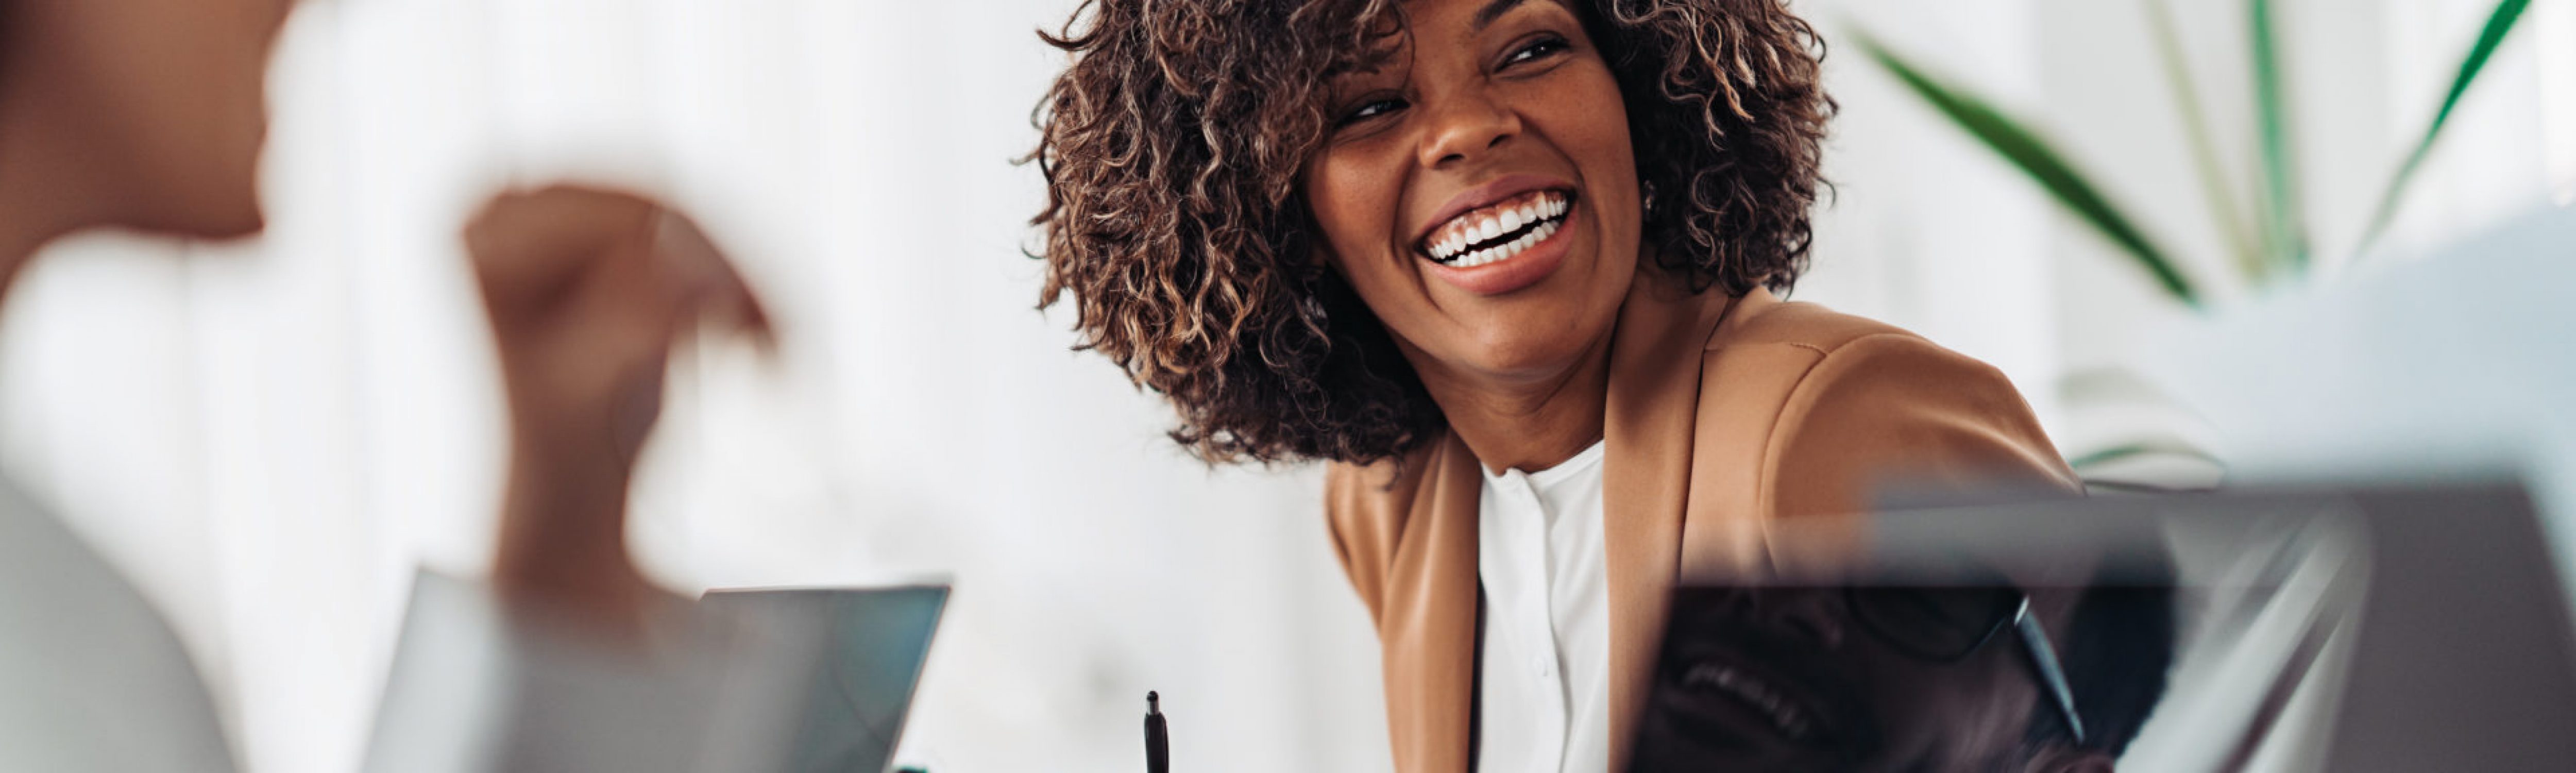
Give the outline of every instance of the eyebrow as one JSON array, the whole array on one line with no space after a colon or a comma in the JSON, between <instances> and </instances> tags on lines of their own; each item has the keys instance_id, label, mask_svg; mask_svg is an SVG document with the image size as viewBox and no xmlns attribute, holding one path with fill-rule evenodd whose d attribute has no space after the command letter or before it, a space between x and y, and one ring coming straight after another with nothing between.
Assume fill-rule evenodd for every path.
<instances>
[{"instance_id":1,"label":"eyebrow","mask_svg":"<svg viewBox=\"0 0 2576 773\"><path fill-rule=\"evenodd\" d=\"M1471 30L1480 33L1505 13L1523 4L1527 0L1493 0L1475 13L1471 20Z\"/></svg>"}]
</instances>

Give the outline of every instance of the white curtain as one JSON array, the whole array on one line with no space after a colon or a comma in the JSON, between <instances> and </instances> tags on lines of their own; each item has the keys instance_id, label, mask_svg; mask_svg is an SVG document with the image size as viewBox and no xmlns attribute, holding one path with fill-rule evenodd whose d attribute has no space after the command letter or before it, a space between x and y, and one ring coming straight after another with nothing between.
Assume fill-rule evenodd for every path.
<instances>
[{"instance_id":1,"label":"white curtain","mask_svg":"<svg viewBox=\"0 0 2576 773\"><path fill-rule=\"evenodd\" d=\"M244 245L172 244L105 235L59 246L16 290L0 340L0 461L135 576L176 621L215 687L252 771L346 771L358 760L411 571L422 565L472 575L486 562L503 447L494 368L453 235L469 207L497 185L571 175L649 189L693 209L769 297L786 331L776 363L720 346L686 362L639 496L634 542L655 573L676 587L852 583L920 573L951 574L959 585L899 760L939 771L1135 770L1142 693L1161 690L1187 767L1252 771L1387 769L1374 640L1325 543L1313 468L1208 470L1159 436L1171 414L1096 356L1069 351L1068 314L1035 312L1039 265L1023 256L1040 196L1035 169L1010 163L1034 143L1029 112L1061 62L1032 32L1061 23L1071 0L313 0L293 19L274 68L268 235ZM2055 406L2055 378L2163 312L2082 232L1844 47L1829 70L1845 109L1829 163L1842 195L1821 223L1815 275L1798 296L1904 324L2005 368L2059 433L2079 432ZM2145 177L2135 194L2157 226L2190 222L2189 181L2119 147L2168 135L2088 97L2092 76L2136 88L2144 61L2054 41L2119 23L2130 3L1808 1L1817 19L1860 19L2059 125L2108 177ZM2472 101L2399 236L2424 244L2576 185L2576 107L2534 95L2574 93L2563 44L2543 58L2527 38ZM2326 106L2305 125L2359 124L2369 158L2392 157L2478 13L2469 0L2305 0L2285 5L2368 34L2301 73ZM2188 26L2225 34L2233 2L2190 0ZM2567 0L2541 0L2561 42L2576 38Z\"/></svg>"}]
</instances>

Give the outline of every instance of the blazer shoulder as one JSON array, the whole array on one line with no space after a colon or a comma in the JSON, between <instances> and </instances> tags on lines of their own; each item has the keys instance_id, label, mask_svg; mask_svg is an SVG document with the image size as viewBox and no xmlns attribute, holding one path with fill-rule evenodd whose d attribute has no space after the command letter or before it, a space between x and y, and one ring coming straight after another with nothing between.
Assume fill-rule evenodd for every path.
<instances>
[{"instance_id":1,"label":"blazer shoulder","mask_svg":"<svg viewBox=\"0 0 2576 773\"><path fill-rule=\"evenodd\" d=\"M1750 309L1739 318L1728 320L1717 328L1706 343L1705 349L1712 351L1741 346L1782 345L1811 350L1819 355L1829 355L1856 341L1883 336L1910 339L1930 345L1927 339L1896 326L1859 316L1841 313L1813 303L1799 302L1769 302Z\"/></svg>"},{"instance_id":2,"label":"blazer shoulder","mask_svg":"<svg viewBox=\"0 0 2576 773\"><path fill-rule=\"evenodd\" d=\"M1931 489L2005 485L2081 491L2023 397L2000 370L1896 326L1807 303L1774 302L1721 326L1710 338L1705 356L1708 372L1735 375L1737 384L1767 383L1756 403L1771 416L1760 442L1756 497L1760 508L1775 516L1850 513L1868 508L1872 493L1889 484ZM1750 371L1767 371L1761 379L1740 378Z\"/></svg>"},{"instance_id":3,"label":"blazer shoulder","mask_svg":"<svg viewBox=\"0 0 2576 773\"><path fill-rule=\"evenodd\" d=\"M1325 474L1324 501L1328 532L1337 558L1353 588L1376 618L1380 613L1388 576L1416 499L1427 479L1426 472L1442 439L1437 439L1397 458L1364 465L1339 462L1328 462Z\"/></svg>"}]
</instances>

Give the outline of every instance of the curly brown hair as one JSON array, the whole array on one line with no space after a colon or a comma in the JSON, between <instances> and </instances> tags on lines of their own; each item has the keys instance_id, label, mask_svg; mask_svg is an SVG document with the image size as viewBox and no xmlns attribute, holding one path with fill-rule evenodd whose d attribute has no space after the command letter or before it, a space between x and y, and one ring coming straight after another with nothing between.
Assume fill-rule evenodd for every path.
<instances>
[{"instance_id":1,"label":"curly brown hair","mask_svg":"<svg viewBox=\"0 0 2576 773\"><path fill-rule=\"evenodd\" d=\"M1072 56L1037 113L1042 140L1031 156L1047 180L1048 202L1033 222L1044 232L1042 309L1073 293L1081 344L1113 358L1137 384L1167 396L1181 416L1170 436L1207 462L1324 460L1364 464L1400 455L1438 435L1445 421L1385 328L1316 254L1320 234L1299 194L1301 168L1326 137L1332 77L1383 63L1405 28L1401 0L1087 0L1049 42ZM1836 108L1818 84L1823 43L1781 0L1573 0L1625 97L1641 184L1656 194L1642 227L1658 266L1696 291L1787 290L1806 266L1825 128Z\"/></svg>"}]
</instances>

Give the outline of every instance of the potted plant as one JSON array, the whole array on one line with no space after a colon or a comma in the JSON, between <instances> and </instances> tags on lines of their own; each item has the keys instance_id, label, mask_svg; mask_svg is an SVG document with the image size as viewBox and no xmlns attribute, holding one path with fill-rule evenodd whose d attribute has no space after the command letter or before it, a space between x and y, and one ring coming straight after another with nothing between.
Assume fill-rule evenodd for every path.
<instances>
[{"instance_id":1,"label":"potted plant","mask_svg":"<svg viewBox=\"0 0 2576 773\"><path fill-rule=\"evenodd\" d=\"M2055 144L2033 122L2011 114L1969 87L1944 78L1881 42L1857 24L1846 25L1868 58L1998 158L2024 173L2054 201L2138 268L2138 275L2175 303L2196 311L2210 308L2212 282L2231 282L2254 290L2310 281L2316 267L2298 184L2299 155L2288 130L2289 108L2273 0L2246 0L2257 155L2256 193L2250 205L2237 199L2187 63L2169 0L2141 0L2201 188L2204 205L2229 253L2221 262L2234 270L2224 277L2195 276ZM2529 0L2501 0L2460 63L2438 110L2406 154L2397 160L2355 249L2356 257L2370 249L2398 210L2408 185L2439 140L2455 109L2531 4ZM2175 433L2159 431L2072 450L2071 463L2090 485L2100 489L2167 488L2171 484L2125 479L2114 470L2148 457L2181 457L2199 460L2223 472L2224 462ZM2123 372L2070 373L2060 385L2071 404L2091 399L2137 399L2141 381Z\"/></svg>"}]
</instances>

